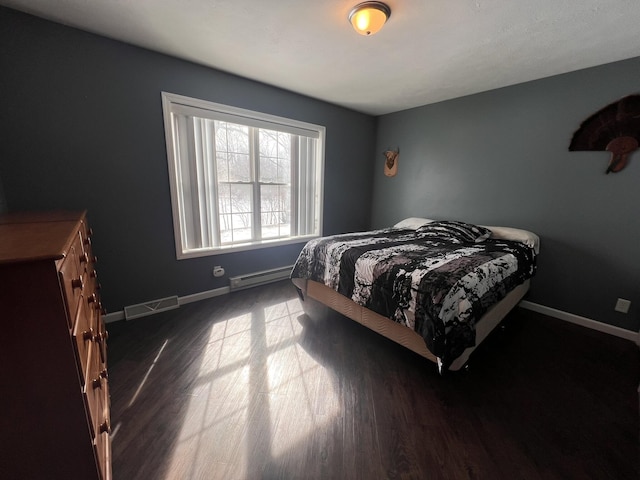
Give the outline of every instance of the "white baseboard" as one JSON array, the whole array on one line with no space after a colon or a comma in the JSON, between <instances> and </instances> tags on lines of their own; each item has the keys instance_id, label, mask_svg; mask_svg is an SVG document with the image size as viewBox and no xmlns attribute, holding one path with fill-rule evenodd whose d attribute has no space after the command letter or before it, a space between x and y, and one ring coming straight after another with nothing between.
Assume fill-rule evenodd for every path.
<instances>
[{"instance_id":1,"label":"white baseboard","mask_svg":"<svg viewBox=\"0 0 640 480\"><path fill-rule=\"evenodd\" d=\"M611 325L556 309L525 300L519 303L520 307L562 320L588 328L629 340L633 341L640 346L640 332L636 332Z\"/></svg>"},{"instance_id":2,"label":"white baseboard","mask_svg":"<svg viewBox=\"0 0 640 480\"><path fill-rule=\"evenodd\" d=\"M179 305L186 304L227 294L231 291L229 287L223 287L180 297L178 297L178 301ZM117 311L103 316L104 323L109 323L126 319L125 318L124 311Z\"/></svg>"},{"instance_id":3,"label":"white baseboard","mask_svg":"<svg viewBox=\"0 0 640 480\"><path fill-rule=\"evenodd\" d=\"M518 305L523 308L555 318L608 334L625 339L633 341L640 347L640 332L636 332L611 325L570 313L525 300L522 300ZM215 289L179 297L179 305L186 304L231 293L229 286ZM119 311L105 315L103 318L106 323L118 321L125 319L124 311Z\"/></svg>"},{"instance_id":4,"label":"white baseboard","mask_svg":"<svg viewBox=\"0 0 640 480\"><path fill-rule=\"evenodd\" d=\"M223 287L215 289L206 291L180 297L179 298L179 302L181 305L219 296L224 295L230 293L230 287Z\"/></svg>"},{"instance_id":5,"label":"white baseboard","mask_svg":"<svg viewBox=\"0 0 640 480\"><path fill-rule=\"evenodd\" d=\"M109 323L117 321L124 320L125 319L125 315L123 309L122 311L118 311L107 314L102 317L102 318L105 323Z\"/></svg>"}]
</instances>

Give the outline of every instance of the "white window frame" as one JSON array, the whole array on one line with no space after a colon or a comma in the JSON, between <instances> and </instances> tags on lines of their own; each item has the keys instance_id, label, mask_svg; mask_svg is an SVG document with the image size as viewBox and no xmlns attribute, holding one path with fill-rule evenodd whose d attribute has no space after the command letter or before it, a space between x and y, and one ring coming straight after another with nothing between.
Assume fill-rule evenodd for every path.
<instances>
[{"instance_id":1,"label":"white window frame","mask_svg":"<svg viewBox=\"0 0 640 480\"><path fill-rule=\"evenodd\" d=\"M177 260L222 254L305 242L322 235L324 176L324 147L326 131L324 126L304 122L193 98L162 91L162 101L173 219L175 244ZM197 113L198 117L225 121L255 127L264 128L318 138L315 155L316 169L316 182L314 188L315 207L317 211L315 217L315 229L314 233L275 239L254 240L247 243L190 249L183 242L181 210L181 188L179 168L179 159L175 157L176 147L174 139L173 114L179 112ZM292 186L293 191L297 190L297 184ZM303 203L310 199L301 199Z\"/></svg>"}]
</instances>

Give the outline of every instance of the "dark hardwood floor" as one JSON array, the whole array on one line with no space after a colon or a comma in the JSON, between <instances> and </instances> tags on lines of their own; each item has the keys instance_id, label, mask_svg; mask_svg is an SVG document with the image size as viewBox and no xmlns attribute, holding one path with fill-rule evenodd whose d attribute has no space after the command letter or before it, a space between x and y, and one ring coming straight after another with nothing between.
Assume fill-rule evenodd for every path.
<instances>
[{"instance_id":1,"label":"dark hardwood floor","mask_svg":"<svg viewBox=\"0 0 640 480\"><path fill-rule=\"evenodd\" d=\"M639 479L638 383L640 379L640 351L635 344L521 309L514 310L505 321L505 329L494 333L473 355L469 372L439 376L435 365L347 319L316 304L310 317L306 315L292 285L286 281L182 306L178 309L137 320L109 324L109 364L112 408L114 480L215 479Z\"/></svg>"}]
</instances>

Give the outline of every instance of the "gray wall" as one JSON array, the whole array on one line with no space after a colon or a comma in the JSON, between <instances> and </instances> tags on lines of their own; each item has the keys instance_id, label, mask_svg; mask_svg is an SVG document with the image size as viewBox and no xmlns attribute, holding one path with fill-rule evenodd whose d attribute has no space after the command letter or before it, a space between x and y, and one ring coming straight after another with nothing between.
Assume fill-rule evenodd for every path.
<instances>
[{"instance_id":1,"label":"gray wall","mask_svg":"<svg viewBox=\"0 0 640 480\"><path fill-rule=\"evenodd\" d=\"M10 211L41 209L87 209L94 230L104 302L109 310L119 310L128 305L175 294L184 295L229 285L227 278L213 279L212 266L223 265L230 276L291 264L296 260L301 244L219 256L177 261L175 254L160 92L167 91L326 126L324 232L328 234L368 228L372 177L370 162L375 142L375 118L238 77L25 15L0 7L0 133L0 175Z\"/></svg>"},{"instance_id":2,"label":"gray wall","mask_svg":"<svg viewBox=\"0 0 640 480\"><path fill-rule=\"evenodd\" d=\"M629 60L387 115L379 117L374 172L372 227L388 225L408 216L421 216L439 219L457 219L481 224L513 226L534 231L542 237L542 249L529 300L543 305L636 331L640 323L640 153L636 152L627 167L620 173L604 175L609 155L604 152L569 152L568 147L572 134L586 117L619 98L640 91L640 58ZM390 147L400 146L399 174L393 178L384 178L382 150ZM618 296L633 301L628 315L613 311Z\"/></svg>"}]
</instances>

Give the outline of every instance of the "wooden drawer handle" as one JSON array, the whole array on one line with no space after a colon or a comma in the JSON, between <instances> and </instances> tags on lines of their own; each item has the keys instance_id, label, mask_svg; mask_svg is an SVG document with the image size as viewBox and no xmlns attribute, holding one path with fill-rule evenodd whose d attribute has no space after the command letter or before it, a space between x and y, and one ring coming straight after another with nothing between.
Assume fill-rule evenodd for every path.
<instances>
[{"instance_id":1,"label":"wooden drawer handle","mask_svg":"<svg viewBox=\"0 0 640 480\"><path fill-rule=\"evenodd\" d=\"M83 332L83 339L87 341L95 341L95 334L93 328L89 328L89 330Z\"/></svg>"},{"instance_id":2,"label":"wooden drawer handle","mask_svg":"<svg viewBox=\"0 0 640 480\"><path fill-rule=\"evenodd\" d=\"M91 294L91 295L87 297L87 303L89 303L89 304L97 302L97 298L96 294Z\"/></svg>"},{"instance_id":3,"label":"wooden drawer handle","mask_svg":"<svg viewBox=\"0 0 640 480\"><path fill-rule=\"evenodd\" d=\"M94 390L102 387L102 378L100 375L92 380L92 386Z\"/></svg>"},{"instance_id":4,"label":"wooden drawer handle","mask_svg":"<svg viewBox=\"0 0 640 480\"><path fill-rule=\"evenodd\" d=\"M105 378L103 379L108 379L108 372L106 368L100 372L100 377Z\"/></svg>"},{"instance_id":5,"label":"wooden drawer handle","mask_svg":"<svg viewBox=\"0 0 640 480\"><path fill-rule=\"evenodd\" d=\"M106 331L102 332L101 332L96 335L96 340L98 343L102 343L102 342L107 340L108 338L108 332Z\"/></svg>"},{"instance_id":6,"label":"wooden drawer handle","mask_svg":"<svg viewBox=\"0 0 640 480\"><path fill-rule=\"evenodd\" d=\"M96 256L90 256L90 257L86 254L83 253L79 258L81 264L82 263L89 263L87 262L97 263L98 260Z\"/></svg>"},{"instance_id":7,"label":"wooden drawer handle","mask_svg":"<svg viewBox=\"0 0 640 480\"><path fill-rule=\"evenodd\" d=\"M102 433L106 433L111 434L111 428L108 420L105 420L99 427L99 432Z\"/></svg>"},{"instance_id":8,"label":"wooden drawer handle","mask_svg":"<svg viewBox=\"0 0 640 480\"><path fill-rule=\"evenodd\" d=\"M76 279L72 279L71 283L72 289L81 289L81 291L84 287L82 276L80 276L80 277Z\"/></svg>"}]
</instances>

